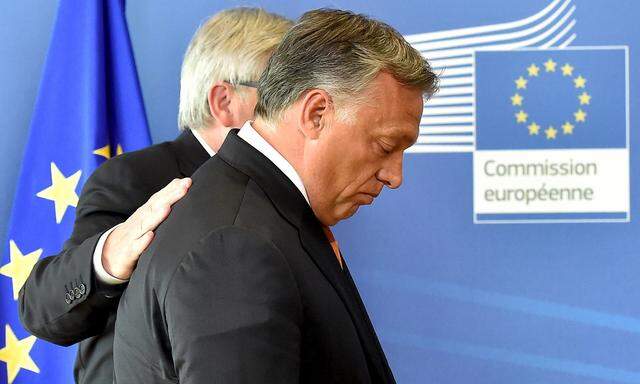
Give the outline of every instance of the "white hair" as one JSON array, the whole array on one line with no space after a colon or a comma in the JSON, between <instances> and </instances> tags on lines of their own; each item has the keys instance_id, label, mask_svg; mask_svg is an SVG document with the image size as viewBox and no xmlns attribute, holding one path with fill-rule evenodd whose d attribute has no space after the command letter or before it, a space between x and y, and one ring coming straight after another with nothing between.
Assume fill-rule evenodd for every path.
<instances>
[{"instance_id":1,"label":"white hair","mask_svg":"<svg viewBox=\"0 0 640 384\"><path fill-rule=\"evenodd\" d=\"M186 51L181 71L179 112L178 121L180 129L200 129L209 126L213 120L208 103L208 95L213 84L219 81L227 81L234 85L245 82L257 82L269 58L287 30L292 26L292 22L284 17L267 12L261 9L241 7L222 11L206 20L195 33ZM242 89L238 88L239 93L242 97Z\"/></svg>"}]
</instances>

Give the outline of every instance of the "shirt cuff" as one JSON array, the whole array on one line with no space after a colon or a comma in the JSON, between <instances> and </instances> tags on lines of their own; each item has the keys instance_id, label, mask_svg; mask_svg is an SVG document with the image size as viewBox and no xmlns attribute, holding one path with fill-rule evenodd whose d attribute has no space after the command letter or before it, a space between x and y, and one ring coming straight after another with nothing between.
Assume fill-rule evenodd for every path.
<instances>
[{"instance_id":1,"label":"shirt cuff","mask_svg":"<svg viewBox=\"0 0 640 384\"><path fill-rule=\"evenodd\" d=\"M112 285L122 284L128 282L128 280L119 279L109 274L105 269L102 263L102 253L105 241L109 235L118 226L118 224L101 235L96 246L93 256L93 263L94 271L96 276L99 281L105 284Z\"/></svg>"}]
</instances>

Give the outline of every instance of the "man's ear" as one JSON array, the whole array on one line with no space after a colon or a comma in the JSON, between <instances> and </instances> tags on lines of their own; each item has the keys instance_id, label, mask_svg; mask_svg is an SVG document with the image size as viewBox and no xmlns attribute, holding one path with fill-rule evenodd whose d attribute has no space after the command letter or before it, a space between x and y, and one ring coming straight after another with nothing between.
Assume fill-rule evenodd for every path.
<instances>
[{"instance_id":1,"label":"man's ear","mask_svg":"<svg viewBox=\"0 0 640 384\"><path fill-rule=\"evenodd\" d=\"M299 126L302 134L311 139L317 139L322 130L326 125L332 112L332 105L330 96L326 91L319 89L312 89L305 94L302 101L301 108L302 112L299 121Z\"/></svg>"},{"instance_id":2,"label":"man's ear","mask_svg":"<svg viewBox=\"0 0 640 384\"><path fill-rule=\"evenodd\" d=\"M234 118L233 112L231 107L232 85L226 82L218 81L210 88L208 95L208 101L210 112L214 119L224 126L229 127L233 126Z\"/></svg>"}]
</instances>

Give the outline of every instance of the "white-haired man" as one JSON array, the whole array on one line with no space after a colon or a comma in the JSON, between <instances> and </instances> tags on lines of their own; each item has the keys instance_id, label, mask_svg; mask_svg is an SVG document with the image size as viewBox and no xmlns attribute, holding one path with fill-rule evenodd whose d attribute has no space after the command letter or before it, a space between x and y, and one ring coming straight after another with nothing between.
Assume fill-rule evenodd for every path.
<instances>
[{"instance_id":1,"label":"white-haired man","mask_svg":"<svg viewBox=\"0 0 640 384\"><path fill-rule=\"evenodd\" d=\"M37 337L62 345L80 343L74 373L76 382L113 384L113 331L118 301L137 263L139 257L154 236L155 229L169 212L173 203L184 196L191 183L189 176L217 151L231 127L239 126L252 117L256 99L256 90L253 83L258 79L275 47L291 24L288 19L254 8L237 8L220 12L206 21L195 34L186 52L182 68L179 116L180 127L183 131L177 139L110 159L97 169L84 186L77 209L73 232L60 254L43 259L37 263L20 293L20 314L23 325Z\"/></svg>"}]
</instances>

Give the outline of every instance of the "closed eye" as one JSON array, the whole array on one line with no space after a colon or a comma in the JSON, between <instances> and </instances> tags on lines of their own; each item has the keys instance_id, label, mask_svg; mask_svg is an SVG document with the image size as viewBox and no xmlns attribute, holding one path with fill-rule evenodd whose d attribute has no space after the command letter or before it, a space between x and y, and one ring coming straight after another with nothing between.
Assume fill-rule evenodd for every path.
<instances>
[{"instance_id":1,"label":"closed eye","mask_svg":"<svg viewBox=\"0 0 640 384\"><path fill-rule=\"evenodd\" d=\"M384 144L380 142L379 141L378 145L383 153L388 155L389 154L392 152L392 149L390 149L390 146Z\"/></svg>"}]
</instances>

